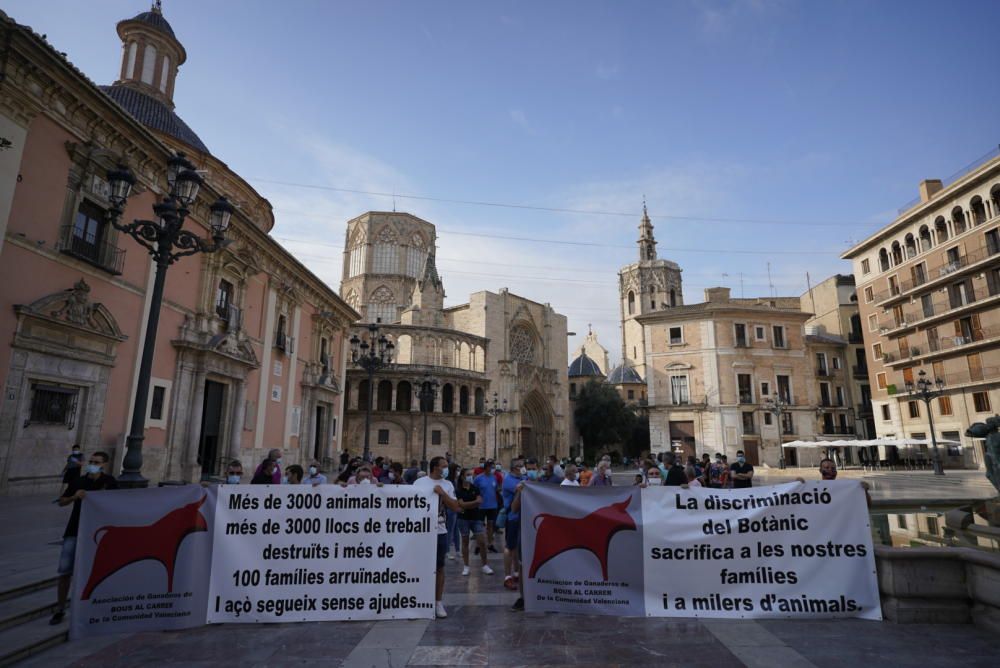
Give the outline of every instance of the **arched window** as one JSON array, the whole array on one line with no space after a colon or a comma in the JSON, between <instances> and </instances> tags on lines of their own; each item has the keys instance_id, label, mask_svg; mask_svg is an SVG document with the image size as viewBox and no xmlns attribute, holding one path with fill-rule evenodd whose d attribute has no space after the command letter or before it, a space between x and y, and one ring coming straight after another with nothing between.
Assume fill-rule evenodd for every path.
<instances>
[{"instance_id":1,"label":"arched window","mask_svg":"<svg viewBox=\"0 0 1000 668\"><path fill-rule=\"evenodd\" d=\"M449 383L445 383L441 390L442 402L442 412L447 413L454 413L454 393L453 386Z\"/></svg>"},{"instance_id":2,"label":"arched window","mask_svg":"<svg viewBox=\"0 0 1000 668\"><path fill-rule=\"evenodd\" d=\"M397 319L397 311L394 296L391 290L383 285L376 289L371 295L367 309L369 322L394 323Z\"/></svg>"},{"instance_id":3,"label":"arched window","mask_svg":"<svg viewBox=\"0 0 1000 668\"><path fill-rule=\"evenodd\" d=\"M485 408L485 398L484 391L480 388L476 388L474 398L475 404L474 408L475 412L475 415L483 415Z\"/></svg>"},{"instance_id":4,"label":"arched window","mask_svg":"<svg viewBox=\"0 0 1000 668\"><path fill-rule=\"evenodd\" d=\"M413 392L411 384L407 381L402 381L397 385L396 402L396 411L410 412L411 408L411 403L413 396Z\"/></svg>"},{"instance_id":5,"label":"arched window","mask_svg":"<svg viewBox=\"0 0 1000 668\"><path fill-rule=\"evenodd\" d=\"M920 251L925 252L931 249L933 245L930 231L927 225L922 225L919 231L920 245Z\"/></svg>"},{"instance_id":6,"label":"arched window","mask_svg":"<svg viewBox=\"0 0 1000 668\"><path fill-rule=\"evenodd\" d=\"M169 57L165 55L162 60L161 76L159 85L160 91L166 93L169 74L169 65L170 61Z\"/></svg>"},{"instance_id":7,"label":"arched window","mask_svg":"<svg viewBox=\"0 0 1000 668\"><path fill-rule=\"evenodd\" d=\"M383 274L392 274L398 272L396 246L392 244L379 243L374 246L373 263L373 272Z\"/></svg>"},{"instance_id":8,"label":"arched window","mask_svg":"<svg viewBox=\"0 0 1000 668\"><path fill-rule=\"evenodd\" d=\"M879 252L879 263L881 271L885 271L889 270L890 266L889 258L887 250L883 247Z\"/></svg>"},{"instance_id":9,"label":"arched window","mask_svg":"<svg viewBox=\"0 0 1000 668\"><path fill-rule=\"evenodd\" d=\"M669 302L671 307L677 306L676 292L673 288L669 292Z\"/></svg>"},{"instance_id":10,"label":"arched window","mask_svg":"<svg viewBox=\"0 0 1000 668\"><path fill-rule=\"evenodd\" d=\"M146 43L144 50L142 68L141 81L152 86L153 84L157 51L154 45Z\"/></svg>"},{"instance_id":11,"label":"arched window","mask_svg":"<svg viewBox=\"0 0 1000 668\"><path fill-rule=\"evenodd\" d=\"M917 247L915 238L912 233L908 233L905 238L905 247L906 255L907 259L914 257L917 253Z\"/></svg>"},{"instance_id":12,"label":"arched window","mask_svg":"<svg viewBox=\"0 0 1000 668\"><path fill-rule=\"evenodd\" d=\"M635 313L635 295L633 291L629 291L627 296L628 304L628 314L631 315Z\"/></svg>"},{"instance_id":13,"label":"arched window","mask_svg":"<svg viewBox=\"0 0 1000 668\"><path fill-rule=\"evenodd\" d=\"M535 338L529 329L521 324L513 328L510 333L510 354L512 359L518 362L528 364L536 364L535 351Z\"/></svg>"},{"instance_id":14,"label":"arched window","mask_svg":"<svg viewBox=\"0 0 1000 668\"><path fill-rule=\"evenodd\" d=\"M459 413L466 416L469 412L469 389L465 386L461 386L459 392Z\"/></svg>"},{"instance_id":15,"label":"arched window","mask_svg":"<svg viewBox=\"0 0 1000 668\"><path fill-rule=\"evenodd\" d=\"M985 204L980 196L976 196L971 201L970 206L973 225L977 226L986 222L987 218Z\"/></svg>"},{"instance_id":16,"label":"arched window","mask_svg":"<svg viewBox=\"0 0 1000 668\"><path fill-rule=\"evenodd\" d=\"M349 268L348 277L355 277L365 272L365 248L363 244L350 249L349 262Z\"/></svg>"},{"instance_id":17,"label":"arched window","mask_svg":"<svg viewBox=\"0 0 1000 668\"><path fill-rule=\"evenodd\" d=\"M903 255L902 248L899 242L895 241L891 246L892 252L892 258L893 266L900 265L903 261Z\"/></svg>"},{"instance_id":18,"label":"arched window","mask_svg":"<svg viewBox=\"0 0 1000 668\"><path fill-rule=\"evenodd\" d=\"M965 215L961 207L955 207L952 211L953 230L955 235L963 233L966 229L966 220Z\"/></svg>"},{"instance_id":19,"label":"arched window","mask_svg":"<svg viewBox=\"0 0 1000 668\"><path fill-rule=\"evenodd\" d=\"M412 277L418 278L422 276L423 270L425 266L427 257L426 244L423 238L420 234L414 233L411 238L410 243L406 251L406 274Z\"/></svg>"},{"instance_id":20,"label":"arched window","mask_svg":"<svg viewBox=\"0 0 1000 668\"><path fill-rule=\"evenodd\" d=\"M992 216L1000 215L1000 184L995 184L990 191L990 199L992 206Z\"/></svg>"},{"instance_id":21,"label":"arched window","mask_svg":"<svg viewBox=\"0 0 1000 668\"><path fill-rule=\"evenodd\" d=\"M392 383L388 380L383 380L378 383L377 390L377 410L382 411L391 411L393 407L392 404Z\"/></svg>"},{"instance_id":22,"label":"arched window","mask_svg":"<svg viewBox=\"0 0 1000 668\"><path fill-rule=\"evenodd\" d=\"M943 216L938 216L935 221L934 227L936 239L936 243L940 244L948 239L949 235L947 223Z\"/></svg>"}]
</instances>

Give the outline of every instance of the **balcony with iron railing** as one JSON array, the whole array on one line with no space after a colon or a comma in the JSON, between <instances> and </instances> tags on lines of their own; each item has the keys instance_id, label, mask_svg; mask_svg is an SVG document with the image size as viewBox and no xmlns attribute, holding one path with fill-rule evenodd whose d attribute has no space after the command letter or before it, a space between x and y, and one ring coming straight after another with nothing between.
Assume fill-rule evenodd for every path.
<instances>
[{"instance_id":1,"label":"balcony with iron railing","mask_svg":"<svg viewBox=\"0 0 1000 668\"><path fill-rule=\"evenodd\" d=\"M922 273L900 281L893 286L874 294L874 300L877 305L884 307L893 302L908 297L913 290L933 288L958 276L980 268L982 264L1000 254L1000 245L986 244L968 251L964 254L960 253L951 260L937 264L928 264L926 270Z\"/></svg>"},{"instance_id":2,"label":"balcony with iron railing","mask_svg":"<svg viewBox=\"0 0 1000 668\"><path fill-rule=\"evenodd\" d=\"M902 309L902 320L890 327L883 330L883 334L891 338L905 334L918 326L926 326L938 321L954 318L969 312L990 306L995 306L1000 300L1000 281L989 279L985 285L966 287L960 292L949 290L948 294L934 293L929 300L922 300L911 308Z\"/></svg>"},{"instance_id":3,"label":"balcony with iron railing","mask_svg":"<svg viewBox=\"0 0 1000 668\"><path fill-rule=\"evenodd\" d=\"M954 351L959 350L964 353L972 349L1000 342L1000 326L983 328L970 331L967 335L955 336L947 336L928 340L927 346L909 346L907 355L887 353L883 357L883 362L889 366L911 363L923 359L929 359L949 354Z\"/></svg>"},{"instance_id":4,"label":"balcony with iron railing","mask_svg":"<svg viewBox=\"0 0 1000 668\"><path fill-rule=\"evenodd\" d=\"M977 369L964 369L931 376L934 380L939 379L945 382L945 390L954 389L968 385L984 383L994 383L1000 381L1000 366L990 366ZM905 391L905 380L900 376L894 387L901 388L896 392L896 396L911 394Z\"/></svg>"},{"instance_id":5,"label":"balcony with iron railing","mask_svg":"<svg viewBox=\"0 0 1000 668\"><path fill-rule=\"evenodd\" d=\"M821 432L822 435L852 435L856 433L854 427L837 425L823 425Z\"/></svg>"},{"instance_id":6,"label":"balcony with iron railing","mask_svg":"<svg viewBox=\"0 0 1000 668\"><path fill-rule=\"evenodd\" d=\"M105 271L113 275L120 275L123 270L125 251L112 244L100 239L89 240L76 235L74 225L62 226L58 250L64 254L73 257Z\"/></svg>"}]
</instances>

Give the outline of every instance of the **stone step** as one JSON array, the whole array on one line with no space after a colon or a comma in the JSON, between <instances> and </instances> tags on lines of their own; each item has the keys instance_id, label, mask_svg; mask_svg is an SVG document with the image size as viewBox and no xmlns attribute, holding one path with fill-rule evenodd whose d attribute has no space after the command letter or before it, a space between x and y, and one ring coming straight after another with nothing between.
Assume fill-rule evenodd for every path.
<instances>
[{"instance_id":1,"label":"stone step","mask_svg":"<svg viewBox=\"0 0 1000 668\"><path fill-rule=\"evenodd\" d=\"M55 587L51 586L32 591L23 595L5 600L0 615L0 631L43 617L48 619L54 610L57 596Z\"/></svg>"},{"instance_id":2,"label":"stone step","mask_svg":"<svg viewBox=\"0 0 1000 668\"><path fill-rule=\"evenodd\" d=\"M54 587L58 580L58 576L43 577L39 577L37 573L22 573L5 579L6 588L0 592L0 603L23 596L39 590Z\"/></svg>"},{"instance_id":3,"label":"stone step","mask_svg":"<svg viewBox=\"0 0 1000 668\"><path fill-rule=\"evenodd\" d=\"M60 624L54 626L50 625L48 615L30 620L0 631L0 668L12 665L29 657L68 640L69 620L68 613L66 617Z\"/></svg>"}]
</instances>

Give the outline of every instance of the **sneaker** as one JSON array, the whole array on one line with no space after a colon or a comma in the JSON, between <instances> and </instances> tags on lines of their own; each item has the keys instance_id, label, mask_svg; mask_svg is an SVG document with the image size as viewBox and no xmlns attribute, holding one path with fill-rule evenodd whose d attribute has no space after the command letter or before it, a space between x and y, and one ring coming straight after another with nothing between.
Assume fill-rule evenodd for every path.
<instances>
[{"instance_id":1,"label":"sneaker","mask_svg":"<svg viewBox=\"0 0 1000 668\"><path fill-rule=\"evenodd\" d=\"M469 566L463 566L462 576L467 576L470 574L470 570Z\"/></svg>"},{"instance_id":2,"label":"sneaker","mask_svg":"<svg viewBox=\"0 0 1000 668\"><path fill-rule=\"evenodd\" d=\"M57 611L51 616L49 623L51 625L58 625L63 621L64 617L64 611Z\"/></svg>"},{"instance_id":3,"label":"sneaker","mask_svg":"<svg viewBox=\"0 0 1000 668\"><path fill-rule=\"evenodd\" d=\"M452 561L453 561L456 559L455 554L454 552L449 552L447 556L448 559Z\"/></svg>"},{"instance_id":4,"label":"sneaker","mask_svg":"<svg viewBox=\"0 0 1000 668\"><path fill-rule=\"evenodd\" d=\"M481 569L483 573L487 575L491 575L495 573L494 572L492 568L487 564L484 564Z\"/></svg>"},{"instance_id":5,"label":"sneaker","mask_svg":"<svg viewBox=\"0 0 1000 668\"><path fill-rule=\"evenodd\" d=\"M444 606L441 601L436 601L435 612L437 618L445 618L448 616ZM522 610L523 608L523 601L522 603Z\"/></svg>"},{"instance_id":6,"label":"sneaker","mask_svg":"<svg viewBox=\"0 0 1000 668\"><path fill-rule=\"evenodd\" d=\"M512 610L517 611L524 611L524 603L523 598L518 598L512 606Z\"/></svg>"},{"instance_id":7,"label":"sneaker","mask_svg":"<svg viewBox=\"0 0 1000 668\"><path fill-rule=\"evenodd\" d=\"M506 576L503 585L506 589L511 590L516 590L517 586L512 577Z\"/></svg>"},{"instance_id":8,"label":"sneaker","mask_svg":"<svg viewBox=\"0 0 1000 668\"><path fill-rule=\"evenodd\" d=\"M492 553L498 553L498 551L496 547L492 545L491 544L488 548L488 551Z\"/></svg>"}]
</instances>

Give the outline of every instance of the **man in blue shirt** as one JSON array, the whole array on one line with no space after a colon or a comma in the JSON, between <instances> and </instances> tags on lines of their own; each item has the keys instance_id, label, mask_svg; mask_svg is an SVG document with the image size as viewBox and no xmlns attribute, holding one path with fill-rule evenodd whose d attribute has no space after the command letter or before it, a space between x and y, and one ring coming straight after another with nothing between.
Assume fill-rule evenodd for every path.
<instances>
[{"instance_id":1,"label":"man in blue shirt","mask_svg":"<svg viewBox=\"0 0 1000 668\"><path fill-rule=\"evenodd\" d=\"M483 472L474 479L474 483L482 498L482 502L479 508L486 521L486 542L489 552L497 553L494 543L495 527L499 503L498 483L494 473L492 460L488 460L484 463ZM477 553L480 548L476 547Z\"/></svg>"},{"instance_id":2,"label":"man in blue shirt","mask_svg":"<svg viewBox=\"0 0 1000 668\"><path fill-rule=\"evenodd\" d=\"M519 513L512 512L511 504L516 494L518 486L526 477L527 473L523 459L516 458L511 461L510 471L504 476L502 487L502 498L506 516L504 532L505 538L504 563L505 574L504 587L510 590L516 590L520 567L518 556L518 550L520 542L520 532Z\"/></svg>"}]
</instances>

